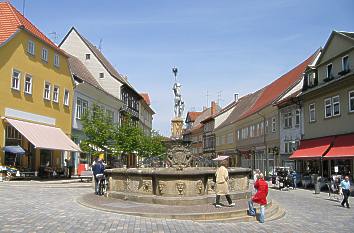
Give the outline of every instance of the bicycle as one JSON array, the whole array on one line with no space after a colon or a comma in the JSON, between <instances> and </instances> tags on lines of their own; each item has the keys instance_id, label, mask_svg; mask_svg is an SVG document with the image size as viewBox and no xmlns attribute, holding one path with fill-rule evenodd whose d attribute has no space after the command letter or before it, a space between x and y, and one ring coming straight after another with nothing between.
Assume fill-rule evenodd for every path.
<instances>
[{"instance_id":1,"label":"bicycle","mask_svg":"<svg viewBox=\"0 0 354 233\"><path fill-rule=\"evenodd\" d=\"M105 195L107 191L108 183L108 182L104 174L97 174L96 177L98 180L98 195Z\"/></svg>"}]
</instances>

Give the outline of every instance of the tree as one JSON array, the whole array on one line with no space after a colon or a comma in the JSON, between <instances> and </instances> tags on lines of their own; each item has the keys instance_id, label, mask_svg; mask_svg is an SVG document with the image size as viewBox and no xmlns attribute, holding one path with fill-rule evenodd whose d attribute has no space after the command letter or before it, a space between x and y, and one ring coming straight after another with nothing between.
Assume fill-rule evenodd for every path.
<instances>
[{"instance_id":1,"label":"tree","mask_svg":"<svg viewBox=\"0 0 354 233\"><path fill-rule=\"evenodd\" d=\"M116 150L110 146L114 140L118 125L113 123L113 121L109 115L98 105L93 105L92 108L85 112L81 120L83 125L83 131L86 137L81 143L80 145L83 150L87 152L99 153L104 152L115 152Z\"/></svg>"}]
</instances>

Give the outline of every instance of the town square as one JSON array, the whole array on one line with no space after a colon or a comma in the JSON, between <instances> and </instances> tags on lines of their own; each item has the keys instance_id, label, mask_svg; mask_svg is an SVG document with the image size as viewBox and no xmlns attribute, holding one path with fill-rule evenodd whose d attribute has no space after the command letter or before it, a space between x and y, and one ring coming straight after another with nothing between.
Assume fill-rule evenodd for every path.
<instances>
[{"instance_id":1,"label":"town square","mask_svg":"<svg viewBox=\"0 0 354 233\"><path fill-rule=\"evenodd\" d=\"M323 1L199 1L133 1L5 0L0 2L0 232L316 232L354 232L354 173L354 20L353 16L354 2L347 0L339 2Z\"/></svg>"}]
</instances>

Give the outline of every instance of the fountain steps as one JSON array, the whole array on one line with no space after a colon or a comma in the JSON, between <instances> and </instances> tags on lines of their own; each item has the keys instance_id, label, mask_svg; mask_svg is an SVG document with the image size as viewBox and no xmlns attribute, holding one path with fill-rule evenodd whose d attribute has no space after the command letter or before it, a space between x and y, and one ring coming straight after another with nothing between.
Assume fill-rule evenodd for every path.
<instances>
[{"instance_id":1,"label":"fountain steps","mask_svg":"<svg viewBox=\"0 0 354 233\"><path fill-rule=\"evenodd\" d=\"M181 220L190 220L204 222L213 222L217 221L228 222L244 222L255 221L256 219L247 215L247 201L243 200L235 200L236 207L231 207L215 208L212 204L188 206L178 206L151 204L121 200L114 198L105 198L97 196L93 194L88 194L76 199L78 203L87 207L110 212L129 215L152 218L176 219ZM266 221L276 220L284 216L285 212L277 203L270 201L266 208ZM258 213L260 207L256 207Z\"/></svg>"}]
</instances>

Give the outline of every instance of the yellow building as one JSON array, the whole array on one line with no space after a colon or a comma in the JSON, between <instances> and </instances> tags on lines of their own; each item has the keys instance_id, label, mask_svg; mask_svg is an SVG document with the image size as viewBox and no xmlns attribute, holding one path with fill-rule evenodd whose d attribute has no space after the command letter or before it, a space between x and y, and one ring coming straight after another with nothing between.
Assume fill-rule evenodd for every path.
<instances>
[{"instance_id":1,"label":"yellow building","mask_svg":"<svg viewBox=\"0 0 354 233\"><path fill-rule=\"evenodd\" d=\"M70 158L70 151L80 151L79 147L70 140L71 129L72 103L74 83L68 66L67 55L43 34L8 2L0 2L0 114L1 118L0 131L0 164L16 166L25 171L36 171L48 174L55 169L59 171L64 167L64 158ZM19 145L21 147L10 147ZM23 147L25 153L21 152Z\"/></svg>"}]
</instances>

